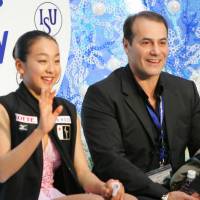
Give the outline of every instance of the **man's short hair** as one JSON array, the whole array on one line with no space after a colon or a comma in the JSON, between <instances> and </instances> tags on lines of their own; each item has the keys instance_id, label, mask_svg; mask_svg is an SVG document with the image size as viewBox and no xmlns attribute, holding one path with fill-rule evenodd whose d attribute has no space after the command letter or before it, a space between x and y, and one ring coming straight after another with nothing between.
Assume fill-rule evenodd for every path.
<instances>
[{"instance_id":1,"label":"man's short hair","mask_svg":"<svg viewBox=\"0 0 200 200\"><path fill-rule=\"evenodd\" d=\"M125 20L123 28L124 36L125 40L126 38L130 44L131 44L134 37L134 32L132 30L133 25L136 20L136 19L140 18L144 18L150 20L158 22L163 23L166 28L168 34L168 26L167 22L163 16L157 13L150 11L142 11L138 13L137 14L128 16L129 17Z\"/></svg>"}]
</instances>

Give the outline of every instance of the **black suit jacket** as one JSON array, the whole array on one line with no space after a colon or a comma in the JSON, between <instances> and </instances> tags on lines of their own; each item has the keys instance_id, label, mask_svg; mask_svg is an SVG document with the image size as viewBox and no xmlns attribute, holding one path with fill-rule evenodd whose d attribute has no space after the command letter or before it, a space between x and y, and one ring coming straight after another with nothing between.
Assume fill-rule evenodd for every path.
<instances>
[{"instance_id":1,"label":"black suit jacket","mask_svg":"<svg viewBox=\"0 0 200 200\"><path fill-rule=\"evenodd\" d=\"M167 189L160 185L152 182L144 173L158 164L154 133L155 129L153 126L144 102L140 95L138 94L131 70L127 65L126 67L117 69L113 72L105 79L89 87L83 102L82 113L82 123L84 131L94 163L94 171L101 179L106 180L109 178L115 178L121 180L125 186L126 192L139 196L143 196L150 197L154 199L159 199L163 194L167 192ZM187 146L192 155L200 148L200 99L195 85L193 82L162 72L160 76L160 80L164 87L163 96L164 100L165 120L169 146L169 153L170 161L174 170L183 164L185 159L185 150Z\"/></svg>"}]
</instances>

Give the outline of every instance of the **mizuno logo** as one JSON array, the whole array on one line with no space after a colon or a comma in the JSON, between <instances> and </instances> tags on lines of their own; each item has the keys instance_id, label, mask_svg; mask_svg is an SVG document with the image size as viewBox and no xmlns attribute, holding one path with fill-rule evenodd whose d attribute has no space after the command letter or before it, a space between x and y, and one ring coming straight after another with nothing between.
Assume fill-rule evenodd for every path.
<instances>
[{"instance_id":1,"label":"mizuno logo","mask_svg":"<svg viewBox=\"0 0 200 200\"><path fill-rule=\"evenodd\" d=\"M19 124L19 130L23 131L27 131L28 129L28 124Z\"/></svg>"}]
</instances>

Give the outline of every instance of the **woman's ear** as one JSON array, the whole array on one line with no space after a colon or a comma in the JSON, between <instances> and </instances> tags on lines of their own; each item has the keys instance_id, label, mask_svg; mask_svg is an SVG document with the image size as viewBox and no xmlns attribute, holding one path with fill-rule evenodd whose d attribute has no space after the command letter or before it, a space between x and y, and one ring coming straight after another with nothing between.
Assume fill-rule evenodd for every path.
<instances>
[{"instance_id":1,"label":"woman's ear","mask_svg":"<svg viewBox=\"0 0 200 200\"><path fill-rule=\"evenodd\" d=\"M20 75L21 80L22 79L25 71L24 61L23 63L20 59L17 59L19 58L15 59L15 64L17 71Z\"/></svg>"}]
</instances>

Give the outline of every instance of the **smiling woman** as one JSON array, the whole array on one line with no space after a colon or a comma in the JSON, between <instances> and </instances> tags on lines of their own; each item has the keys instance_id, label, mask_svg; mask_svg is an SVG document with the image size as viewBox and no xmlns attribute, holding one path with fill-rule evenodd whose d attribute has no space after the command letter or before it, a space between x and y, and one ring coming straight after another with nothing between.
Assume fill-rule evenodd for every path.
<instances>
[{"instance_id":1,"label":"smiling woman","mask_svg":"<svg viewBox=\"0 0 200 200\"><path fill-rule=\"evenodd\" d=\"M51 90L59 78L61 70L60 63L60 55L58 45L56 40L46 32L35 30L23 34L17 41L13 51L16 68L19 73L22 80L17 90L5 96L0 97L0 195L0 199L8 200L12 199L19 200L23 199L36 200L103 200L103 198L112 198L112 200L119 200L123 198L132 200L136 199L133 197L124 193L123 185L117 180L111 179L104 183L91 172L88 166L81 143L80 130L81 129L79 120L77 119L75 106L66 100L55 96L55 91ZM118 191L113 192L113 184L119 185ZM91 194L75 194L78 193L83 193L84 191Z\"/></svg>"},{"instance_id":2,"label":"smiling woman","mask_svg":"<svg viewBox=\"0 0 200 200\"><path fill-rule=\"evenodd\" d=\"M61 69L60 64L60 56L57 42L45 33L41 32L34 31L19 38L13 52L13 56L15 59L16 67L24 83L29 89L34 96L38 97L41 92L41 88L46 88L44 89L52 88L59 78ZM34 36L38 39L33 40ZM37 35L38 33L38 37L36 37Z\"/></svg>"}]
</instances>

